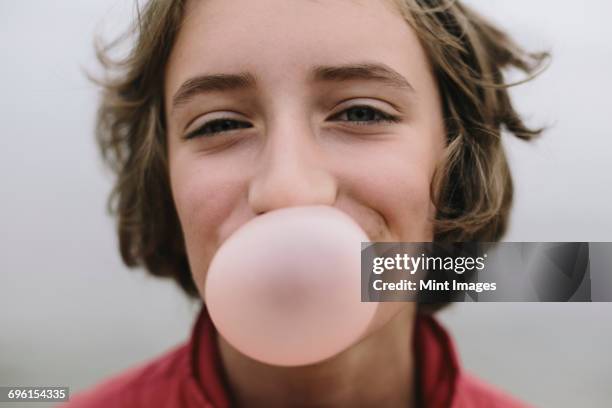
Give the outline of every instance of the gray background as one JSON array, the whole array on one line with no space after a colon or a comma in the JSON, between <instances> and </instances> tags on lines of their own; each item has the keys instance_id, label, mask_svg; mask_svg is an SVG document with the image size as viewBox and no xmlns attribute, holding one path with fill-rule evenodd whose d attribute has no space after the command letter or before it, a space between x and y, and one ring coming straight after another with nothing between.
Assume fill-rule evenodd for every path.
<instances>
[{"instance_id":1,"label":"gray background","mask_svg":"<svg viewBox=\"0 0 612 408\"><path fill-rule=\"evenodd\" d=\"M195 309L172 284L147 278L139 271L128 271L119 260L112 222L105 214L105 200L112 180L99 161L91 133L97 90L83 78L82 68L95 69L92 48L93 32L117 33L133 15L132 1L94 1L0 0L0 249L0 385L69 385L74 392L136 363L146 360L187 338ZM511 31L516 38L531 49L548 48L555 54L552 67L537 80L512 91L521 112L527 112L532 124L552 127L541 141L530 145L506 139L517 188L513 218L506 241L606 241L611 239L612 133L609 129L612 61L611 2L603 0L581 2L470 0L480 10ZM612 304L526 304L460 304L440 314L455 336L465 366L489 381L541 407L612 406Z\"/></svg>"}]
</instances>

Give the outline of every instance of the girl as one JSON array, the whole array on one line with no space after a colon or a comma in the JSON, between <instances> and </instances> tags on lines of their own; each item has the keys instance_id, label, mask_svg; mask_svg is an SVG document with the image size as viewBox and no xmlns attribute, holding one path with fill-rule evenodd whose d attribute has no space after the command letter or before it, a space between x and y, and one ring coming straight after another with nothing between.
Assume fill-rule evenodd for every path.
<instances>
[{"instance_id":1,"label":"girl","mask_svg":"<svg viewBox=\"0 0 612 408\"><path fill-rule=\"evenodd\" d=\"M136 41L127 59L114 63L103 48L98 55L111 73L102 83L104 89L96 132L104 158L118 174L112 200L123 259L128 266L144 265L151 274L173 278L190 297L202 298L208 265L220 245L240 226L265 213L290 206L330 205L348 214L366 232L370 241L499 240L505 230L512 200L512 182L500 139L502 129L527 141L540 132L526 127L510 102L502 70L514 67L531 74L546 55L524 53L504 33L455 0L150 0L135 25ZM242 354L217 333L205 308L205 298L190 341L145 365L133 369L73 398L69 406L80 407L341 407L516 407L524 406L462 371L449 337L431 315L443 305L383 303L364 339L332 358L316 364L294 367L267 366Z\"/></svg>"}]
</instances>

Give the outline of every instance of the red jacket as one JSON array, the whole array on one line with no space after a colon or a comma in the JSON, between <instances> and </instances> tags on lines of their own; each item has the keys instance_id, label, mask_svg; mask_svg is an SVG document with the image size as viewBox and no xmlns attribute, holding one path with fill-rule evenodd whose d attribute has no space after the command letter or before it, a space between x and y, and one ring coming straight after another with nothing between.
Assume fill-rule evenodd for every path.
<instances>
[{"instance_id":1,"label":"red jacket","mask_svg":"<svg viewBox=\"0 0 612 408\"><path fill-rule=\"evenodd\" d=\"M193 328L190 340L148 363L131 369L102 383L90 390L72 396L64 408L108 408L115 407L138 408L218 408L230 406L230 399L219 375L221 365L215 341L215 329L204 306ZM450 337L442 327L430 316L418 315L413 346L415 352L419 398L422 407L433 408L465 408L469 407L506 408L528 407L464 372L461 368Z\"/></svg>"}]
</instances>

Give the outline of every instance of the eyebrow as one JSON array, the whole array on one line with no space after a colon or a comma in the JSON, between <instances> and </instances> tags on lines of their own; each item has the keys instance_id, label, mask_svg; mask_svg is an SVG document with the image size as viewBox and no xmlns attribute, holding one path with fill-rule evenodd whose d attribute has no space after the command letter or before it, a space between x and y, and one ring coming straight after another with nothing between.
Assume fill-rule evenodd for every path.
<instances>
[{"instance_id":1,"label":"eyebrow","mask_svg":"<svg viewBox=\"0 0 612 408\"><path fill-rule=\"evenodd\" d=\"M255 87L256 81L254 76L249 73L241 73L237 74L217 74L197 76L186 81L181 85L173 97L172 104L173 110L181 105L186 103L195 96L202 93L217 91L231 91Z\"/></svg>"},{"instance_id":2,"label":"eyebrow","mask_svg":"<svg viewBox=\"0 0 612 408\"><path fill-rule=\"evenodd\" d=\"M361 63L331 66L316 66L311 71L310 79L314 82L342 82L360 80L381 82L390 86L414 92L414 89L405 77L385 64L365 62ZM174 109L188 102L194 97L199 94L216 91L218 92L243 90L256 87L256 78L251 74L247 72L235 74L219 74L201 75L187 80L179 87L172 100L172 108Z\"/></svg>"},{"instance_id":3,"label":"eyebrow","mask_svg":"<svg viewBox=\"0 0 612 408\"><path fill-rule=\"evenodd\" d=\"M312 79L316 82L346 81L361 80L382 82L393 87L404 89L414 92L414 89L405 77L396 71L384 64L378 63L366 63L351 64L336 66L318 66L313 69L312 74Z\"/></svg>"}]
</instances>

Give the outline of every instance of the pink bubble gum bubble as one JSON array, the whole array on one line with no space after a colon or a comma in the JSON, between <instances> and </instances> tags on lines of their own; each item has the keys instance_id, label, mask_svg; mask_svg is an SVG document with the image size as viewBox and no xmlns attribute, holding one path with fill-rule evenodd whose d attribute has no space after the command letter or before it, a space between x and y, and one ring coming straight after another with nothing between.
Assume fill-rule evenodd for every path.
<instances>
[{"instance_id":1,"label":"pink bubble gum bubble","mask_svg":"<svg viewBox=\"0 0 612 408\"><path fill-rule=\"evenodd\" d=\"M296 366L316 363L337 355L361 339L376 311L377 303L361 303L360 298L360 242L369 240L366 234L347 214L332 207L324 206L283 208L257 217L240 228L224 242L215 255L209 267L205 288L205 300L211 317L217 329L226 341L243 354L264 363L282 366Z\"/></svg>"}]
</instances>

